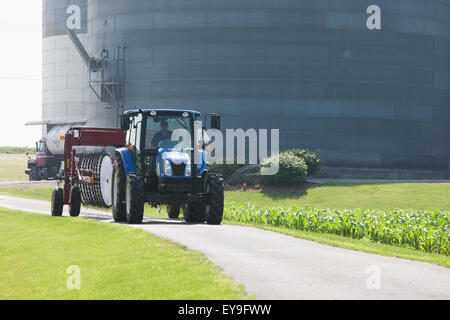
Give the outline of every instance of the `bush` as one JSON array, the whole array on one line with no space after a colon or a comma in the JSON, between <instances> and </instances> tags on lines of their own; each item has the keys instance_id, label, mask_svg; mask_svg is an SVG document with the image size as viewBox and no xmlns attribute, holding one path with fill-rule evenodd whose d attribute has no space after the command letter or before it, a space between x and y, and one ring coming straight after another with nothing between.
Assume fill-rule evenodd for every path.
<instances>
[{"instance_id":1,"label":"bush","mask_svg":"<svg viewBox=\"0 0 450 320\"><path fill-rule=\"evenodd\" d=\"M307 150L297 149L291 149L280 153L278 157L279 161L279 170L276 175L266 176L264 183L276 185L292 185L304 182L308 176L319 172L321 168L321 162L317 154L318 153L311 152ZM268 165L276 159L272 157L260 164L264 167L270 166Z\"/></svg>"},{"instance_id":2,"label":"bush","mask_svg":"<svg viewBox=\"0 0 450 320\"><path fill-rule=\"evenodd\" d=\"M317 152L312 152L308 150L298 149L289 149L279 154L279 170L277 174L272 176L260 176L262 179L261 183L277 185L294 185L304 182L308 176L318 174L321 169L321 161ZM225 164L213 164L209 166L210 168L210 172L221 174L227 181L236 171L248 165L246 164L233 164L229 165ZM266 167L277 158L271 157L261 163L262 167ZM246 177L242 177L242 181L237 182L239 183L246 181Z\"/></svg>"},{"instance_id":3,"label":"bush","mask_svg":"<svg viewBox=\"0 0 450 320\"><path fill-rule=\"evenodd\" d=\"M307 176L308 168L304 159L297 156L291 152L286 151L279 154L278 158L279 160L279 170L277 174L273 175L265 176L265 183L269 184L278 185L292 185L300 183L305 181ZM262 166L269 166L275 159L275 157L272 157L262 163Z\"/></svg>"},{"instance_id":4,"label":"bush","mask_svg":"<svg viewBox=\"0 0 450 320\"><path fill-rule=\"evenodd\" d=\"M318 174L321 170L322 164L317 152L312 152L308 150L298 149L292 149L287 151L285 151L291 153L300 158L303 158L308 168L308 176L314 175Z\"/></svg>"}]
</instances>

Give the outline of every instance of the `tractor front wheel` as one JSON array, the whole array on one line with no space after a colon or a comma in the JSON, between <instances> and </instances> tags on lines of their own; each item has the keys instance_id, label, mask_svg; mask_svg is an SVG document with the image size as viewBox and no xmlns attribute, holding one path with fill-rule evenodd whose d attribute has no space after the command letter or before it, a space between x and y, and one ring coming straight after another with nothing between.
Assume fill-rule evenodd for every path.
<instances>
[{"instance_id":1,"label":"tractor front wheel","mask_svg":"<svg viewBox=\"0 0 450 320\"><path fill-rule=\"evenodd\" d=\"M131 173L127 178L126 187L126 219L129 224L141 224L143 220L144 210L144 203L145 205L144 196L144 184L141 178Z\"/></svg>"},{"instance_id":2,"label":"tractor front wheel","mask_svg":"<svg viewBox=\"0 0 450 320\"><path fill-rule=\"evenodd\" d=\"M209 199L208 203L205 208L206 214L206 220L208 224L217 225L221 224L223 216L224 206L224 181L222 177L214 174L210 174L207 179L206 192L209 193Z\"/></svg>"},{"instance_id":3,"label":"tractor front wheel","mask_svg":"<svg viewBox=\"0 0 450 320\"><path fill-rule=\"evenodd\" d=\"M63 190L60 188L55 188L52 193L51 204L51 212L52 216L62 216L64 203Z\"/></svg>"}]
</instances>

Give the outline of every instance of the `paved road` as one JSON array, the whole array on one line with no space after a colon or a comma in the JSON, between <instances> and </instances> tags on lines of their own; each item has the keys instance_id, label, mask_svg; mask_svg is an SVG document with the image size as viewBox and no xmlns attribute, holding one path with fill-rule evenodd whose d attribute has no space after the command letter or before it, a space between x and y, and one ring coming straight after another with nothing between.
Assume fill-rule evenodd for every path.
<instances>
[{"instance_id":1,"label":"paved road","mask_svg":"<svg viewBox=\"0 0 450 320\"><path fill-rule=\"evenodd\" d=\"M261 299L435 299L450 299L450 269L430 264L369 254L323 245L313 242L249 227L226 225L217 226L199 225L189 225L179 220L146 218L143 225L132 226L181 244L190 249L201 251L214 263L222 268L224 273L244 285L247 292ZM12 209L49 214L50 202L30 200L0 195L0 206ZM82 217L108 222L112 222L110 213L83 208ZM376 289L376 278L379 278L380 288Z\"/></svg>"}]
</instances>

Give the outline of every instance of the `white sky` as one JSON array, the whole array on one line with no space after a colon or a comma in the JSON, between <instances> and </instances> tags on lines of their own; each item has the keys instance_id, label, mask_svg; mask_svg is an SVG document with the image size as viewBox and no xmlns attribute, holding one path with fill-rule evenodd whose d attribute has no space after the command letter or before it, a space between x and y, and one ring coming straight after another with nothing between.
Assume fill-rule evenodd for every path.
<instances>
[{"instance_id":1,"label":"white sky","mask_svg":"<svg viewBox=\"0 0 450 320\"><path fill-rule=\"evenodd\" d=\"M13 0L11 1L2 1L2 7L0 11L0 132L0 146L27 146L32 147L41 136L41 126L25 126L25 122L41 120L42 116L42 0Z\"/></svg>"}]
</instances>

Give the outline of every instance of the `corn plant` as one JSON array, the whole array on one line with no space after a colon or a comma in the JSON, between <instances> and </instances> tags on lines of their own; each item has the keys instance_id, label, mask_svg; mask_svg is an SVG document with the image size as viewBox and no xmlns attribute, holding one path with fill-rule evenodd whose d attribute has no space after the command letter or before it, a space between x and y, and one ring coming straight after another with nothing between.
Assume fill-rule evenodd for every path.
<instances>
[{"instance_id":1,"label":"corn plant","mask_svg":"<svg viewBox=\"0 0 450 320\"><path fill-rule=\"evenodd\" d=\"M260 207L250 204L239 204L231 202L225 204L224 219L230 221L281 227L293 229L335 234L356 239L369 239L373 241L397 246L411 248L422 251L450 255L450 213L436 210L415 210L403 209L399 210L343 209L331 209L300 207L283 208L279 207L267 208Z\"/></svg>"}]
</instances>

